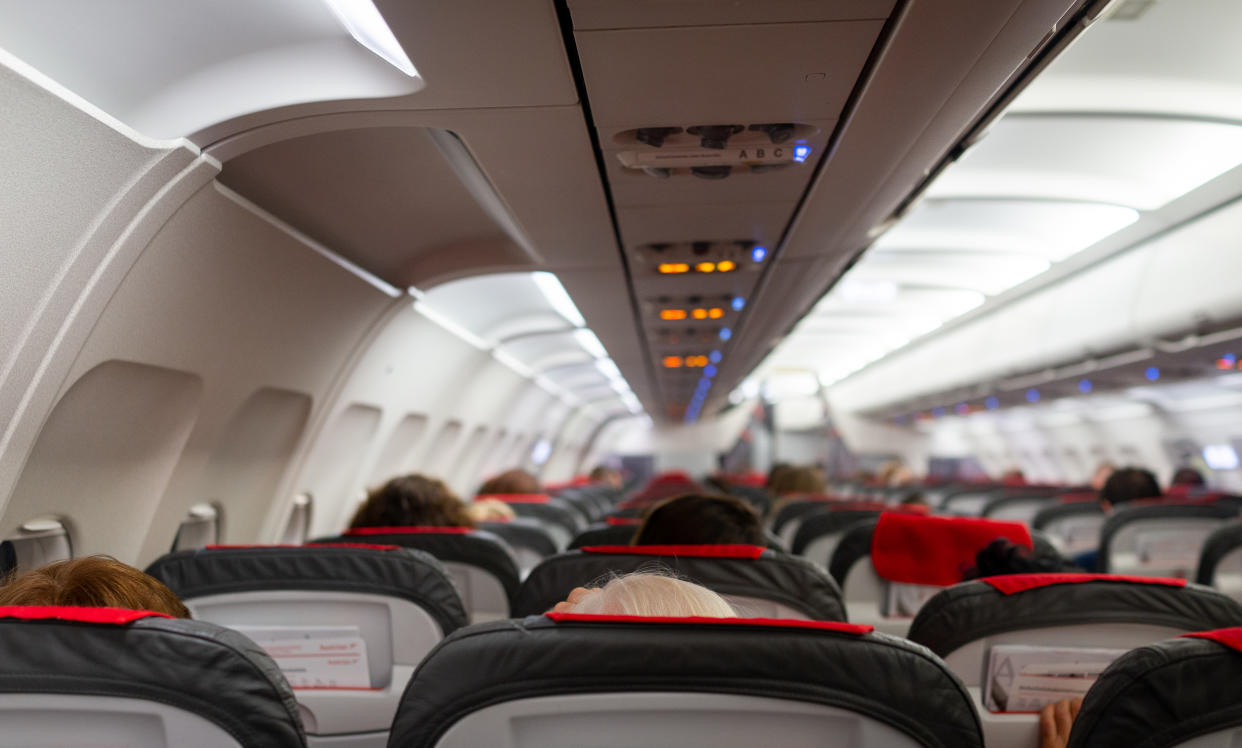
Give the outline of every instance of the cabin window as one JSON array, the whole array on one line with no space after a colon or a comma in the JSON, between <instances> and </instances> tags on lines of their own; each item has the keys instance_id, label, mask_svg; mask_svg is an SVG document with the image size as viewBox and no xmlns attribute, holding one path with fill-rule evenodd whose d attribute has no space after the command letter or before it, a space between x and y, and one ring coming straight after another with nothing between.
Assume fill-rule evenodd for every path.
<instances>
[{"instance_id":1,"label":"cabin window","mask_svg":"<svg viewBox=\"0 0 1242 748\"><path fill-rule=\"evenodd\" d=\"M186 517L180 525L172 545L172 551L199 549L218 543L220 538L220 511L214 504L202 503L191 507Z\"/></svg>"},{"instance_id":2,"label":"cabin window","mask_svg":"<svg viewBox=\"0 0 1242 748\"><path fill-rule=\"evenodd\" d=\"M0 574L7 574L16 569L27 571L39 568L53 562L72 558L72 545L67 529L61 521L53 518L41 518L27 522L20 526L18 535L0 542Z\"/></svg>"},{"instance_id":3,"label":"cabin window","mask_svg":"<svg viewBox=\"0 0 1242 748\"><path fill-rule=\"evenodd\" d=\"M304 492L296 495L293 500L288 519L280 540L280 544L291 545L299 545L304 543L309 535L312 505L312 496L308 493Z\"/></svg>"}]
</instances>

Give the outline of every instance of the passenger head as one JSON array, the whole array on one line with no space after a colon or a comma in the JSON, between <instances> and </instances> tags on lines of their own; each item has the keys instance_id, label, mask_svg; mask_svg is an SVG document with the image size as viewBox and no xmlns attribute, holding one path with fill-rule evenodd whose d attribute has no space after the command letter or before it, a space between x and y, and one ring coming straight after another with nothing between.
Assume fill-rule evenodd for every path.
<instances>
[{"instance_id":1,"label":"passenger head","mask_svg":"<svg viewBox=\"0 0 1242 748\"><path fill-rule=\"evenodd\" d=\"M601 588L574 588L567 600L554 607L553 611L597 615L614 615L660 617L697 617L734 618L737 614L726 601L716 593L704 587L669 576L653 573L634 573L613 578Z\"/></svg>"},{"instance_id":2,"label":"passenger head","mask_svg":"<svg viewBox=\"0 0 1242 748\"><path fill-rule=\"evenodd\" d=\"M541 484L536 476L524 470L518 469L512 469L504 472L485 481L478 491L478 495L501 494L536 494L542 491Z\"/></svg>"},{"instance_id":3,"label":"passenger head","mask_svg":"<svg viewBox=\"0 0 1242 748\"><path fill-rule=\"evenodd\" d=\"M1171 481L1171 485L1178 486L1187 486L1191 487L1204 486L1206 482L1202 474L1192 467L1180 467L1174 474Z\"/></svg>"},{"instance_id":4,"label":"passenger head","mask_svg":"<svg viewBox=\"0 0 1242 748\"><path fill-rule=\"evenodd\" d=\"M450 526L473 527L475 523L461 500L440 480L417 474L412 474L391 479L382 486L369 492L367 499L351 519L350 528L408 526Z\"/></svg>"},{"instance_id":5,"label":"passenger head","mask_svg":"<svg viewBox=\"0 0 1242 748\"><path fill-rule=\"evenodd\" d=\"M1038 553L1015 543L1006 538L998 538L976 553L976 566L963 573L963 580L1002 575L1036 573L1065 573L1082 572L1082 569L1055 552Z\"/></svg>"},{"instance_id":6,"label":"passenger head","mask_svg":"<svg viewBox=\"0 0 1242 748\"><path fill-rule=\"evenodd\" d=\"M1000 481L1003 486L1020 486L1028 484L1022 470L1018 468L1010 468L1002 474Z\"/></svg>"},{"instance_id":7,"label":"passenger head","mask_svg":"<svg viewBox=\"0 0 1242 748\"><path fill-rule=\"evenodd\" d=\"M633 538L632 545L725 544L764 545L766 541L759 516L751 506L739 498L721 495L691 494L665 500L652 507L646 514L643 522Z\"/></svg>"},{"instance_id":8,"label":"passenger head","mask_svg":"<svg viewBox=\"0 0 1242 748\"><path fill-rule=\"evenodd\" d=\"M1145 469L1133 467L1116 469L1109 477L1100 492L1100 503L1107 507L1139 499L1160 497L1162 492L1153 474Z\"/></svg>"},{"instance_id":9,"label":"passenger head","mask_svg":"<svg viewBox=\"0 0 1242 748\"><path fill-rule=\"evenodd\" d=\"M588 476L591 482L604 484L613 488L622 488L624 483L622 473L618 470L604 465L600 465L592 469Z\"/></svg>"},{"instance_id":10,"label":"passenger head","mask_svg":"<svg viewBox=\"0 0 1242 748\"><path fill-rule=\"evenodd\" d=\"M179 618L190 618L190 612L171 590L158 580L137 569L107 556L100 555L56 562L14 577L0 587L0 606L56 606L107 607L151 611Z\"/></svg>"},{"instance_id":11,"label":"passenger head","mask_svg":"<svg viewBox=\"0 0 1242 748\"><path fill-rule=\"evenodd\" d=\"M765 488L772 490L773 486L784 472L794 468L792 464L780 462L772 465L767 475L765 483Z\"/></svg>"},{"instance_id":12,"label":"passenger head","mask_svg":"<svg viewBox=\"0 0 1242 748\"><path fill-rule=\"evenodd\" d=\"M1100 463L1093 474L1090 483L1091 488L1097 491L1102 490L1108 479L1116 469L1116 466L1110 462L1105 461Z\"/></svg>"},{"instance_id":13,"label":"passenger head","mask_svg":"<svg viewBox=\"0 0 1242 748\"><path fill-rule=\"evenodd\" d=\"M823 474L818 468L807 466L789 466L774 476L768 490L777 497L799 494L810 494L823 492L825 488L825 482Z\"/></svg>"},{"instance_id":14,"label":"passenger head","mask_svg":"<svg viewBox=\"0 0 1242 748\"><path fill-rule=\"evenodd\" d=\"M515 510L507 504L496 499L483 498L466 505L466 513L476 522L507 522L513 520L516 516Z\"/></svg>"},{"instance_id":15,"label":"passenger head","mask_svg":"<svg viewBox=\"0 0 1242 748\"><path fill-rule=\"evenodd\" d=\"M923 493L916 491L905 494L900 500L900 505L907 506L929 506L929 505Z\"/></svg>"}]
</instances>

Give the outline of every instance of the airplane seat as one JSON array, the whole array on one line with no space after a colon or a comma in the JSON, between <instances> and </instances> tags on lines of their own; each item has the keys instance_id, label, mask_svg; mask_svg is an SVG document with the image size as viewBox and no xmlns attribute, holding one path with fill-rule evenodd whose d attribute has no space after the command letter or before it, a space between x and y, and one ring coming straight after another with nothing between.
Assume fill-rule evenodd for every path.
<instances>
[{"instance_id":1,"label":"airplane seat","mask_svg":"<svg viewBox=\"0 0 1242 748\"><path fill-rule=\"evenodd\" d=\"M338 538L320 539L315 543L363 543L390 544L427 552L444 565L460 595L471 623L508 618L511 603L520 583L521 575L514 553L501 538L486 531L460 527L426 526L352 528Z\"/></svg>"},{"instance_id":2,"label":"airplane seat","mask_svg":"<svg viewBox=\"0 0 1242 748\"><path fill-rule=\"evenodd\" d=\"M836 583L822 570L803 560L759 546L739 545L617 546L586 546L549 558L535 568L522 584L514 603L513 616L537 615L550 609L576 587L597 585L607 581L610 575L656 570L668 570L680 577L713 590L725 598L740 616L846 621L846 610Z\"/></svg>"},{"instance_id":3,"label":"airplane seat","mask_svg":"<svg viewBox=\"0 0 1242 748\"><path fill-rule=\"evenodd\" d=\"M641 523L639 518L606 517L604 521L590 525L575 536L570 542L566 550L575 550L584 546L597 545L628 545Z\"/></svg>"},{"instance_id":4,"label":"airplane seat","mask_svg":"<svg viewBox=\"0 0 1242 748\"><path fill-rule=\"evenodd\" d=\"M773 518L769 529L788 547L793 548L797 533L804 519L829 511L848 509L884 511L893 506L877 501L850 499L832 495L805 495L784 504Z\"/></svg>"},{"instance_id":5,"label":"airplane seat","mask_svg":"<svg viewBox=\"0 0 1242 748\"><path fill-rule=\"evenodd\" d=\"M1127 650L1184 633L1242 622L1242 605L1213 590L1178 579L1055 573L999 576L961 583L942 590L923 605L910 627L908 638L938 654L969 689L980 715L987 745L996 748L1024 748L1038 744L1038 717L1022 701L1005 711L991 712L983 702L992 649L1000 644L1055 648ZM1004 698L1020 698L1019 688L1010 680L1003 683L1014 696L994 696L997 705Z\"/></svg>"},{"instance_id":6,"label":"airplane seat","mask_svg":"<svg viewBox=\"0 0 1242 748\"><path fill-rule=\"evenodd\" d=\"M938 512L957 516L978 517L989 502L995 498L1004 495L1005 489L1001 487L974 486L947 493L937 508Z\"/></svg>"},{"instance_id":7,"label":"airplane seat","mask_svg":"<svg viewBox=\"0 0 1242 748\"><path fill-rule=\"evenodd\" d=\"M794 537L791 549L795 555L805 558L818 566L827 569L837 544L848 529L859 522L879 518L880 510L864 510L842 509L835 511L825 511L809 515L802 520Z\"/></svg>"},{"instance_id":8,"label":"airplane seat","mask_svg":"<svg viewBox=\"0 0 1242 748\"><path fill-rule=\"evenodd\" d=\"M571 487L549 493L553 499L565 503L577 511L587 523L594 522L605 516L612 506L612 502L602 494L587 487Z\"/></svg>"},{"instance_id":9,"label":"airplane seat","mask_svg":"<svg viewBox=\"0 0 1242 748\"><path fill-rule=\"evenodd\" d=\"M911 622L922 604L941 589L959 583L966 571L974 567L976 553L997 538L1005 537L1017 544L1043 552L1053 552L1047 541L1032 535L1025 525L978 518L931 516L886 511L875 520L864 520L850 527L840 539L829 564L830 573L841 587L846 605L854 621L871 625L886 633L905 636Z\"/></svg>"},{"instance_id":10,"label":"airplane seat","mask_svg":"<svg viewBox=\"0 0 1242 748\"><path fill-rule=\"evenodd\" d=\"M959 680L921 646L872 632L871 628L834 622L695 618L655 618L550 614L472 627L450 637L425 660L406 692L393 725L391 745L406 748L471 748L484 745L514 748L598 748L621 745L675 745L687 748L745 748L777 742L787 747L982 748L978 719Z\"/></svg>"},{"instance_id":11,"label":"airplane seat","mask_svg":"<svg viewBox=\"0 0 1242 748\"><path fill-rule=\"evenodd\" d=\"M555 540L544 525L535 518L519 516L507 521L492 521L482 522L477 525L478 529L495 535L503 540L512 550L520 572L523 577L543 559L558 552Z\"/></svg>"},{"instance_id":12,"label":"airplane seat","mask_svg":"<svg viewBox=\"0 0 1242 748\"><path fill-rule=\"evenodd\" d=\"M559 549L564 549L576 533L585 527L588 521L578 508L573 508L565 501L553 498L546 494L490 494L477 496L474 500L489 499L497 500L505 503L519 516L531 517L541 522L552 536Z\"/></svg>"},{"instance_id":13,"label":"airplane seat","mask_svg":"<svg viewBox=\"0 0 1242 748\"><path fill-rule=\"evenodd\" d=\"M1068 557L1095 550L1099 547L1099 537L1106 517L1094 493L1088 497L1066 500L1062 497L1038 510L1029 522L1031 528L1045 533L1059 552Z\"/></svg>"},{"instance_id":14,"label":"airplane seat","mask_svg":"<svg viewBox=\"0 0 1242 748\"><path fill-rule=\"evenodd\" d=\"M222 748L298 748L306 744L294 695L275 663L247 637L209 622L171 618L161 613L111 608L0 606L0 745L39 748L69 745Z\"/></svg>"},{"instance_id":15,"label":"airplane seat","mask_svg":"<svg viewBox=\"0 0 1242 748\"><path fill-rule=\"evenodd\" d=\"M1218 528L1205 540L1199 558L1195 579L1197 583L1212 586L1236 600L1242 600L1242 522L1231 522Z\"/></svg>"},{"instance_id":16,"label":"airplane seat","mask_svg":"<svg viewBox=\"0 0 1242 748\"><path fill-rule=\"evenodd\" d=\"M981 512L981 517L1005 521L1016 521L1030 524L1039 510L1047 506L1055 500L1055 494L1050 493L1012 494L1002 495L991 499L984 506Z\"/></svg>"},{"instance_id":17,"label":"airplane seat","mask_svg":"<svg viewBox=\"0 0 1242 748\"><path fill-rule=\"evenodd\" d=\"M1138 648L1120 657L1102 674L1087 695L1069 737L1068 748L1087 748L1097 746L1142 746L1146 748L1228 748L1242 744L1242 704L1231 685L1242 679L1242 627L1192 633Z\"/></svg>"},{"instance_id":18,"label":"airplane seat","mask_svg":"<svg viewBox=\"0 0 1242 748\"><path fill-rule=\"evenodd\" d=\"M1195 573L1202 547L1208 536L1215 530L1238 517L1238 509L1230 504L1204 503L1155 503L1146 505L1120 506L1105 521L1100 533L1099 572L1188 578Z\"/></svg>"},{"instance_id":19,"label":"airplane seat","mask_svg":"<svg viewBox=\"0 0 1242 748\"><path fill-rule=\"evenodd\" d=\"M177 593L197 619L232 628L251 637L275 656L291 648L323 647L313 652L362 652L364 656L339 664L340 672L318 669L289 675L311 747L368 748L384 746L399 697L418 663L444 636L467 623L464 607L444 567L429 554L396 546L337 545L333 546L293 546L215 547L165 554L145 570ZM299 652L293 663L312 662Z\"/></svg>"}]
</instances>

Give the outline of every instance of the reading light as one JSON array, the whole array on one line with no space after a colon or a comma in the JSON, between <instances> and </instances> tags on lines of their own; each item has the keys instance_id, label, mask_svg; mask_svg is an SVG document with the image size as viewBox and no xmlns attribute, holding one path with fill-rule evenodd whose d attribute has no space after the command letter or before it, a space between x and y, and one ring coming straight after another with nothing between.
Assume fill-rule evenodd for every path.
<instances>
[{"instance_id":1,"label":"reading light","mask_svg":"<svg viewBox=\"0 0 1242 748\"><path fill-rule=\"evenodd\" d=\"M933 409L932 413L932 417L938 419L944 417L947 412L944 406L938 406Z\"/></svg>"},{"instance_id":2,"label":"reading light","mask_svg":"<svg viewBox=\"0 0 1242 748\"><path fill-rule=\"evenodd\" d=\"M372 0L325 0L325 2L356 41L395 67L410 78L419 74L378 10Z\"/></svg>"},{"instance_id":3,"label":"reading light","mask_svg":"<svg viewBox=\"0 0 1242 748\"><path fill-rule=\"evenodd\" d=\"M585 326L585 320L557 277L553 274L548 272L533 272L531 276L537 287L554 310L563 317L575 327L581 327Z\"/></svg>"},{"instance_id":4,"label":"reading light","mask_svg":"<svg viewBox=\"0 0 1242 748\"><path fill-rule=\"evenodd\" d=\"M989 396L985 401L985 407L989 410L995 410L999 408L999 401L997 397L993 396Z\"/></svg>"},{"instance_id":5,"label":"reading light","mask_svg":"<svg viewBox=\"0 0 1242 748\"><path fill-rule=\"evenodd\" d=\"M1152 366L1145 369L1145 378L1149 381L1155 381L1159 380L1161 373L1159 367Z\"/></svg>"},{"instance_id":6,"label":"reading light","mask_svg":"<svg viewBox=\"0 0 1242 748\"><path fill-rule=\"evenodd\" d=\"M689 265L685 263L661 263L657 268L658 272L662 274L680 274L689 272Z\"/></svg>"},{"instance_id":7,"label":"reading light","mask_svg":"<svg viewBox=\"0 0 1242 748\"><path fill-rule=\"evenodd\" d=\"M714 377L718 371L715 366L710 364L704 368L704 376L710 378Z\"/></svg>"},{"instance_id":8,"label":"reading light","mask_svg":"<svg viewBox=\"0 0 1242 748\"><path fill-rule=\"evenodd\" d=\"M724 341L728 341L731 337L732 333L730 329L726 327L720 329L719 334L720 339Z\"/></svg>"},{"instance_id":9,"label":"reading light","mask_svg":"<svg viewBox=\"0 0 1242 748\"><path fill-rule=\"evenodd\" d=\"M659 315L662 320L677 321L675 320L684 320L688 313L682 309L665 309L660 311Z\"/></svg>"},{"instance_id":10,"label":"reading light","mask_svg":"<svg viewBox=\"0 0 1242 748\"><path fill-rule=\"evenodd\" d=\"M696 271L702 273L711 273L716 271L716 264L712 262L700 262L695 267Z\"/></svg>"},{"instance_id":11,"label":"reading light","mask_svg":"<svg viewBox=\"0 0 1242 748\"><path fill-rule=\"evenodd\" d=\"M678 356L666 356L663 360L663 366L666 368L680 368L683 364L683 359Z\"/></svg>"},{"instance_id":12,"label":"reading light","mask_svg":"<svg viewBox=\"0 0 1242 748\"><path fill-rule=\"evenodd\" d=\"M709 355L709 359L713 364L718 363L722 360L722 355L720 351L714 349Z\"/></svg>"},{"instance_id":13,"label":"reading light","mask_svg":"<svg viewBox=\"0 0 1242 748\"><path fill-rule=\"evenodd\" d=\"M1227 353L1218 358L1216 362L1216 368L1222 370L1232 370L1237 364L1238 360L1236 355L1231 353Z\"/></svg>"},{"instance_id":14,"label":"reading light","mask_svg":"<svg viewBox=\"0 0 1242 748\"><path fill-rule=\"evenodd\" d=\"M708 310L708 314L709 318L714 319L721 319L724 315L724 310L720 308L712 308Z\"/></svg>"},{"instance_id":15,"label":"reading light","mask_svg":"<svg viewBox=\"0 0 1242 748\"><path fill-rule=\"evenodd\" d=\"M730 272L736 268L736 264L728 259L718 262L716 268L718 272Z\"/></svg>"},{"instance_id":16,"label":"reading light","mask_svg":"<svg viewBox=\"0 0 1242 748\"><path fill-rule=\"evenodd\" d=\"M754 246L751 251L751 257L753 262L760 263L764 261L767 255L767 249L762 246Z\"/></svg>"},{"instance_id":17,"label":"reading light","mask_svg":"<svg viewBox=\"0 0 1242 748\"><path fill-rule=\"evenodd\" d=\"M800 144L793 147L793 159L795 162L802 163L808 158L812 150L810 146Z\"/></svg>"},{"instance_id":18,"label":"reading light","mask_svg":"<svg viewBox=\"0 0 1242 748\"><path fill-rule=\"evenodd\" d=\"M608 357L607 351L594 333L590 329L584 328L580 328L574 331L574 337L582 348L593 357L597 359L603 359Z\"/></svg>"},{"instance_id":19,"label":"reading light","mask_svg":"<svg viewBox=\"0 0 1242 748\"><path fill-rule=\"evenodd\" d=\"M1036 388L1032 388L1027 390L1025 396L1027 401L1031 403L1035 403L1039 401L1040 397L1040 394Z\"/></svg>"},{"instance_id":20,"label":"reading light","mask_svg":"<svg viewBox=\"0 0 1242 748\"><path fill-rule=\"evenodd\" d=\"M744 308L745 304L745 298L738 296L734 296L731 303L732 308L736 311L740 311Z\"/></svg>"},{"instance_id":21,"label":"reading light","mask_svg":"<svg viewBox=\"0 0 1242 748\"><path fill-rule=\"evenodd\" d=\"M958 415L967 415L970 411L970 407L965 403L960 403L956 405L955 410Z\"/></svg>"},{"instance_id":22,"label":"reading light","mask_svg":"<svg viewBox=\"0 0 1242 748\"><path fill-rule=\"evenodd\" d=\"M1093 390L1093 386L1092 382L1088 379L1083 379L1078 382L1078 388L1080 392L1085 394L1089 393Z\"/></svg>"}]
</instances>

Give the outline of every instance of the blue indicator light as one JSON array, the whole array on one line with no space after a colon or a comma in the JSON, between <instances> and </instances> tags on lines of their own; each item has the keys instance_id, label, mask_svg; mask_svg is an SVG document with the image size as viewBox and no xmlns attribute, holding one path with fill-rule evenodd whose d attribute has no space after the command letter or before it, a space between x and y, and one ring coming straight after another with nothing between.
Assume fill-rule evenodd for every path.
<instances>
[{"instance_id":1,"label":"blue indicator light","mask_svg":"<svg viewBox=\"0 0 1242 748\"><path fill-rule=\"evenodd\" d=\"M705 367L703 372L705 377L710 378L714 377L718 371L714 365L709 365Z\"/></svg>"},{"instance_id":2,"label":"blue indicator light","mask_svg":"<svg viewBox=\"0 0 1242 748\"><path fill-rule=\"evenodd\" d=\"M946 416L946 409L942 406L933 409L932 414L934 418L940 418Z\"/></svg>"},{"instance_id":3,"label":"blue indicator light","mask_svg":"<svg viewBox=\"0 0 1242 748\"><path fill-rule=\"evenodd\" d=\"M1156 381L1161 377L1161 373L1158 367L1153 366L1147 368L1145 371L1145 378L1150 381Z\"/></svg>"},{"instance_id":4,"label":"blue indicator light","mask_svg":"<svg viewBox=\"0 0 1242 748\"><path fill-rule=\"evenodd\" d=\"M717 350L712 350L709 355L709 359L713 364L718 363L722 360L722 356L721 352Z\"/></svg>"},{"instance_id":5,"label":"blue indicator light","mask_svg":"<svg viewBox=\"0 0 1242 748\"><path fill-rule=\"evenodd\" d=\"M697 392L701 394L707 391L710 387L711 383L709 379L704 378L699 380L697 387Z\"/></svg>"},{"instance_id":6,"label":"blue indicator light","mask_svg":"<svg viewBox=\"0 0 1242 748\"><path fill-rule=\"evenodd\" d=\"M969 414L970 408L966 403L960 403L956 405L955 410L958 415L965 415Z\"/></svg>"},{"instance_id":7,"label":"blue indicator light","mask_svg":"<svg viewBox=\"0 0 1242 748\"><path fill-rule=\"evenodd\" d=\"M752 248L752 261L759 264L765 260L768 252L765 246L756 246Z\"/></svg>"},{"instance_id":8,"label":"blue indicator light","mask_svg":"<svg viewBox=\"0 0 1242 748\"><path fill-rule=\"evenodd\" d=\"M994 396L991 396L985 399L985 407L989 410L995 410L999 408L999 402L998 398Z\"/></svg>"},{"instance_id":9,"label":"blue indicator light","mask_svg":"<svg viewBox=\"0 0 1242 748\"><path fill-rule=\"evenodd\" d=\"M800 163L805 162L812 150L810 146L806 145L795 145L793 151L794 157L794 161Z\"/></svg>"},{"instance_id":10,"label":"blue indicator light","mask_svg":"<svg viewBox=\"0 0 1242 748\"><path fill-rule=\"evenodd\" d=\"M722 328L719 332L719 336L721 340L726 341L730 339L732 334L730 328Z\"/></svg>"},{"instance_id":11,"label":"blue indicator light","mask_svg":"<svg viewBox=\"0 0 1242 748\"><path fill-rule=\"evenodd\" d=\"M731 305L734 311L740 311L744 308L745 304L744 298L739 296L735 296L732 300Z\"/></svg>"},{"instance_id":12,"label":"blue indicator light","mask_svg":"<svg viewBox=\"0 0 1242 748\"><path fill-rule=\"evenodd\" d=\"M1078 388L1080 392L1085 394L1089 393L1093 390L1093 386L1092 382L1088 379L1083 379L1078 382Z\"/></svg>"},{"instance_id":13,"label":"blue indicator light","mask_svg":"<svg viewBox=\"0 0 1242 748\"><path fill-rule=\"evenodd\" d=\"M1037 389L1032 388L1026 391L1026 400L1031 403L1037 403L1040 399L1040 394Z\"/></svg>"}]
</instances>

